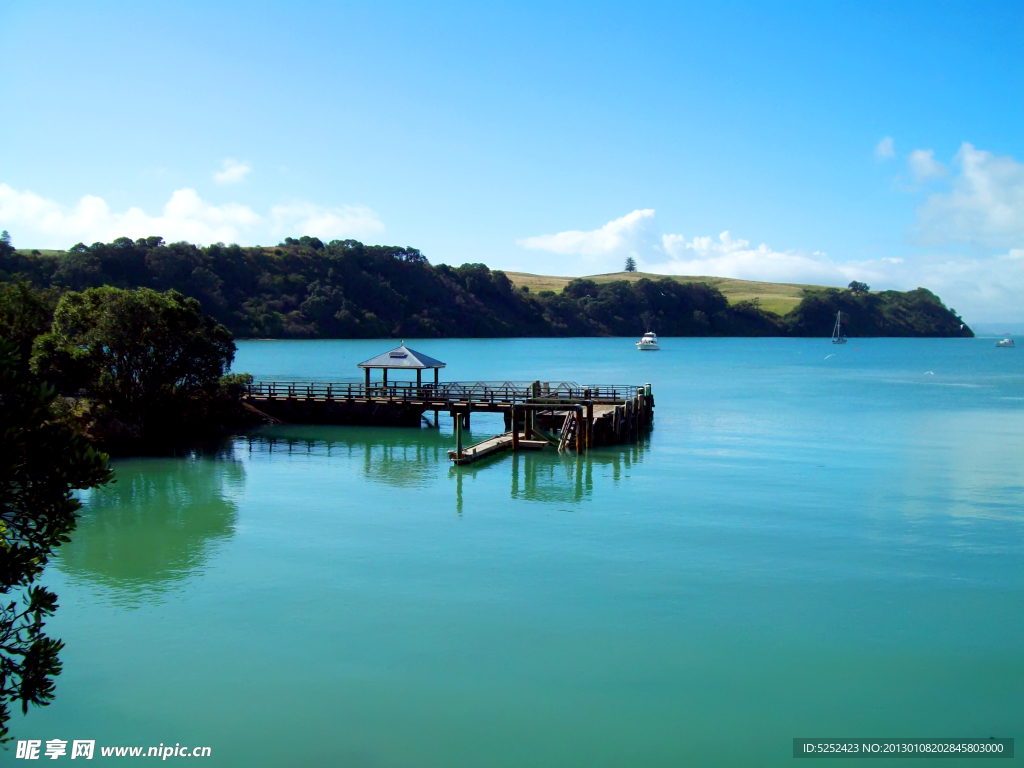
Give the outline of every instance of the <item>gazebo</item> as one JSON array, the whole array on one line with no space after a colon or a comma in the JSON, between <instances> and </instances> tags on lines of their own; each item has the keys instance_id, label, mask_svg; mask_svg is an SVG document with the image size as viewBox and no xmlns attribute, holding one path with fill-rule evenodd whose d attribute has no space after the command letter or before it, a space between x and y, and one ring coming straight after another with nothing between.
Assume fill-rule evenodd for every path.
<instances>
[{"instance_id":1,"label":"gazebo","mask_svg":"<svg viewBox=\"0 0 1024 768\"><path fill-rule=\"evenodd\" d=\"M426 369L434 369L434 384L439 384L439 369L446 367L445 363L426 355L407 348L403 342L399 347L358 364L358 367L364 369L366 387L370 387L370 373L372 369L381 369L383 376L383 386L387 386L388 371L393 369L404 370L415 370L417 387L422 386L422 372Z\"/></svg>"}]
</instances>

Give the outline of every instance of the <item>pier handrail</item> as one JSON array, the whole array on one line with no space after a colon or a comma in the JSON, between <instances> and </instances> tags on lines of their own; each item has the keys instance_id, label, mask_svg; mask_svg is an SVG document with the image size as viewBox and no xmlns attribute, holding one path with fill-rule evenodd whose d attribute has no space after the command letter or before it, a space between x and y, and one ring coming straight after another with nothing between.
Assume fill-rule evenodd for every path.
<instances>
[{"instance_id":1,"label":"pier handrail","mask_svg":"<svg viewBox=\"0 0 1024 768\"><path fill-rule=\"evenodd\" d=\"M535 399L550 400L609 402L624 401L635 396L643 385L582 385L575 382L477 381L426 383L419 384L409 381L371 382L369 386L362 382L295 380L290 381L257 379L247 386L249 397L260 398L354 399L375 398L408 401L419 401L524 403Z\"/></svg>"}]
</instances>

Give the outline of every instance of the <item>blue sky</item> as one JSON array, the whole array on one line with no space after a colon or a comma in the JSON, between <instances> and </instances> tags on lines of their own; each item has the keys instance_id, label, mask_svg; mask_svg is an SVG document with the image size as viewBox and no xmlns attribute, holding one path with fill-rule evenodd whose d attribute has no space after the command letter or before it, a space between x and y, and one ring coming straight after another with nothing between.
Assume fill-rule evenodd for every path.
<instances>
[{"instance_id":1,"label":"blue sky","mask_svg":"<svg viewBox=\"0 0 1024 768\"><path fill-rule=\"evenodd\" d=\"M650 271L843 285L856 277L878 288L930 287L972 321L1024 321L1024 2L556 4L400 4L172 2L91 3L0 2L0 95L0 222L19 247L57 247L126 235L267 245L298 234L417 246L435 263L483 262L494 268L576 275L618 270L628 254Z\"/></svg>"}]
</instances>

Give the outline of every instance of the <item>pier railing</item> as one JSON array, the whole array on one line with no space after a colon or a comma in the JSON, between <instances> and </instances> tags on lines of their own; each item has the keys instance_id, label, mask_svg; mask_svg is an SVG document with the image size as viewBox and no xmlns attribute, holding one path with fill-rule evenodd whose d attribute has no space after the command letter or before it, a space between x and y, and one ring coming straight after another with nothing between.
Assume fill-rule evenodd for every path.
<instances>
[{"instance_id":1,"label":"pier railing","mask_svg":"<svg viewBox=\"0 0 1024 768\"><path fill-rule=\"evenodd\" d=\"M384 399L401 401L430 402L521 403L535 400L563 400L570 402L589 400L608 403L623 402L634 397L643 389L643 385L581 385L574 382L488 381L420 383L406 381L361 383L348 382L255 380L248 387L248 396L257 399L292 398L326 400Z\"/></svg>"}]
</instances>

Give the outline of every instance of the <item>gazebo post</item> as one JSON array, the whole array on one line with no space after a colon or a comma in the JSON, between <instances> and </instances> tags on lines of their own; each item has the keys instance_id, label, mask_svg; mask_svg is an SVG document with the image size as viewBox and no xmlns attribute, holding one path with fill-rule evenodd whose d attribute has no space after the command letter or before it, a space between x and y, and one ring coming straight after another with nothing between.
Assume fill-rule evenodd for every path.
<instances>
[{"instance_id":1,"label":"gazebo post","mask_svg":"<svg viewBox=\"0 0 1024 768\"><path fill-rule=\"evenodd\" d=\"M370 380L370 371L369 367L364 369L365 377L365 382L366 392L369 396Z\"/></svg>"},{"instance_id":2,"label":"gazebo post","mask_svg":"<svg viewBox=\"0 0 1024 768\"><path fill-rule=\"evenodd\" d=\"M417 385L417 389L421 388L422 384L421 378L422 376L422 369L416 368Z\"/></svg>"},{"instance_id":3,"label":"gazebo post","mask_svg":"<svg viewBox=\"0 0 1024 768\"><path fill-rule=\"evenodd\" d=\"M388 368L382 368L383 380L383 386L386 391L388 382L388 373L387 375Z\"/></svg>"}]
</instances>

